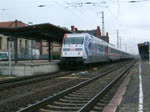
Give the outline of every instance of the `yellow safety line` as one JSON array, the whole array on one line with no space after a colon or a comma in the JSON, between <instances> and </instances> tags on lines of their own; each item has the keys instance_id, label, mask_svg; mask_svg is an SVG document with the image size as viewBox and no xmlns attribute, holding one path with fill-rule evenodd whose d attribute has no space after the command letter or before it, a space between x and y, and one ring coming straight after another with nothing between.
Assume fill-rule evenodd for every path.
<instances>
[{"instance_id":1,"label":"yellow safety line","mask_svg":"<svg viewBox=\"0 0 150 112\"><path fill-rule=\"evenodd\" d=\"M9 78L16 78L14 77L0 77L0 79Z\"/></svg>"},{"instance_id":2,"label":"yellow safety line","mask_svg":"<svg viewBox=\"0 0 150 112\"><path fill-rule=\"evenodd\" d=\"M83 79L89 79L89 78L77 77L58 77L61 78L73 78L76 79L74 78Z\"/></svg>"}]
</instances>

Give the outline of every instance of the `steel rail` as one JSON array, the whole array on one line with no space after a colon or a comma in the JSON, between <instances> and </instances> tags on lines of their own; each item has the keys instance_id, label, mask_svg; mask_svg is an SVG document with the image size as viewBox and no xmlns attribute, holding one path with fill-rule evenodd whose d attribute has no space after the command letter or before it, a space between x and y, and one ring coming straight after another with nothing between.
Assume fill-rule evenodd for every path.
<instances>
[{"instance_id":1,"label":"steel rail","mask_svg":"<svg viewBox=\"0 0 150 112\"><path fill-rule=\"evenodd\" d=\"M111 82L101 91L94 97L86 104L77 112L87 112L101 99L107 92L108 91L120 80L118 79L121 79L124 74L127 73L134 64L134 62L129 66L122 72L121 72L119 76L118 76Z\"/></svg>"},{"instance_id":2,"label":"steel rail","mask_svg":"<svg viewBox=\"0 0 150 112\"><path fill-rule=\"evenodd\" d=\"M44 81L42 80L47 80L51 78L55 78L61 76L67 75L73 72L60 73L56 72L57 73L51 73L50 75L48 74L39 75L31 76L20 77L18 78L6 80L0 81L0 91L13 87L16 87L17 85L21 86L25 84L31 84L37 82Z\"/></svg>"},{"instance_id":3,"label":"steel rail","mask_svg":"<svg viewBox=\"0 0 150 112\"><path fill-rule=\"evenodd\" d=\"M51 102L52 102L64 96L65 95L70 93L88 84L106 75L112 72L113 71L118 70L116 69L121 68L121 66L114 68L104 73L102 73L102 74L95 77L91 79L81 83L77 85L63 91L53 96L51 96L45 99L34 104L27 106L29 107L22 108L16 112L32 112L37 110L38 109L39 109L44 106L50 103Z\"/></svg>"}]
</instances>

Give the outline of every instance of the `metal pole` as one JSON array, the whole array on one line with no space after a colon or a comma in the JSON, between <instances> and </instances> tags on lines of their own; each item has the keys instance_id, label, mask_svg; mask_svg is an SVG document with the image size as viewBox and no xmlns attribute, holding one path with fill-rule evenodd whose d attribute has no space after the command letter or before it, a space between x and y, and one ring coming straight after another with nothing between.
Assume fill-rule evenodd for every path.
<instances>
[{"instance_id":1,"label":"metal pole","mask_svg":"<svg viewBox=\"0 0 150 112\"><path fill-rule=\"evenodd\" d=\"M120 47L119 47L121 50L121 35L120 38Z\"/></svg>"},{"instance_id":2,"label":"metal pole","mask_svg":"<svg viewBox=\"0 0 150 112\"><path fill-rule=\"evenodd\" d=\"M11 41L9 41L8 49L9 49L8 55L9 57L9 75L12 76L11 61Z\"/></svg>"},{"instance_id":3,"label":"metal pole","mask_svg":"<svg viewBox=\"0 0 150 112\"><path fill-rule=\"evenodd\" d=\"M51 62L51 42L52 41L48 40L48 48L49 46L48 50L49 58L49 62Z\"/></svg>"},{"instance_id":4,"label":"metal pole","mask_svg":"<svg viewBox=\"0 0 150 112\"><path fill-rule=\"evenodd\" d=\"M102 36L105 36L105 32L104 23L104 12L102 10L101 14L102 12Z\"/></svg>"},{"instance_id":5,"label":"metal pole","mask_svg":"<svg viewBox=\"0 0 150 112\"><path fill-rule=\"evenodd\" d=\"M31 40L31 63L33 60L33 50L32 52L33 48L33 40Z\"/></svg>"},{"instance_id":6,"label":"metal pole","mask_svg":"<svg viewBox=\"0 0 150 112\"><path fill-rule=\"evenodd\" d=\"M117 46L119 49L119 33L117 28Z\"/></svg>"},{"instance_id":7,"label":"metal pole","mask_svg":"<svg viewBox=\"0 0 150 112\"><path fill-rule=\"evenodd\" d=\"M127 52L127 44L125 44L125 48Z\"/></svg>"},{"instance_id":8,"label":"metal pole","mask_svg":"<svg viewBox=\"0 0 150 112\"><path fill-rule=\"evenodd\" d=\"M18 38L16 36L15 39L14 43L15 45L14 44L15 52L15 63L18 63Z\"/></svg>"},{"instance_id":9,"label":"metal pole","mask_svg":"<svg viewBox=\"0 0 150 112\"><path fill-rule=\"evenodd\" d=\"M101 12L97 12L97 13L101 13L102 15L102 36L105 36L105 30L104 26L105 28L104 23L104 12L102 10Z\"/></svg>"},{"instance_id":10,"label":"metal pole","mask_svg":"<svg viewBox=\"0 0 150 112\"><path fill-rule=\"evenodd\" d=\"M150 64L150 41L148 45L149 45L149 66Z\"/></svg>"}]
</instances>

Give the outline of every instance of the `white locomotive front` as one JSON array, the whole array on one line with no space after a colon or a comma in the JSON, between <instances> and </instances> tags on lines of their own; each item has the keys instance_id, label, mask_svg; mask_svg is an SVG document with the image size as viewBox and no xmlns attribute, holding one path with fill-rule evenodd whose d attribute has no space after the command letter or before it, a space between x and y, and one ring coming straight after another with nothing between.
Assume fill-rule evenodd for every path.
<instances>
[{"instance_id":1,"label":"white locomotive front","mask_svg":"<svg viewBox=\"0 0 150 112\"><path fill-rule=\"evenodd\" d=\"M62 65L67 65L84 64L93 63L97 62L106 61L108 60L107 51L107 43L104 41L98 38L88 34L89 33L77 33L73 34L65 34L64 37L62 45L61 60L61 62L64 64Z\"/></svg>"},{"instance_id":2,"label":"white locomotive front","mask_svg":"<svg viewBox=\"0 0 150 112\"><path fill-rule=\"evenodd\" d=\"M84 35L82 34L65 34L64 37L62 45L61 56L61 62L64 64L69 65L67 64L72 64L83 63L83 59L86 58L86 55L84 51L84 44L83 46L84 40Z\"/></svg>"}]
</instances>

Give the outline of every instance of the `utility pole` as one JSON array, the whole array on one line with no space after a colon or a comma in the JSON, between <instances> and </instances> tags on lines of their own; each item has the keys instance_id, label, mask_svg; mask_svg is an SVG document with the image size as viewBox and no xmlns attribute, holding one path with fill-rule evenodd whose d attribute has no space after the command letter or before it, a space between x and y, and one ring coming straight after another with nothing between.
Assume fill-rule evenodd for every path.
<instances>
[{"instance_id":1,"label":"utility pole","mask_svg":"<svg viewBox=\"0 0 150 112\"><path fill-rule=\"evenodd\" d=\"M14 37L8 37L8 53L9 67L9 75L12 76L12 69L11 56L11 51L12 45L12 41L16 40L15 39Z\"/></svg>"},{"instance_id":2,"label":"utility pole","mask_svg":"<svg viewBox=\"0 0 150 112\"><path fill-rule=\"evenodd\" d=\"M125 50L127 53L127 44L125 44Z\"/></svg>"},{"instance_id":3,"label":"utility pole","mask_svg":"<svg viewBox=\"0 0 150 112\"><path fill-rule=\"evenodd\" d=\"M102 12L102 36L105 36L105 32L104 23L104 12L102 10L101 14Z\"/></svg>"},{"instance_id":4,"label":"utility pole","mask_svg":"<svg viewBox=\"0 0 150 112\"><path fill-rule=\"evenodd\" d=\"M148 52L149 50L149 66L150 64L150 40L148 43L149 48Z\"/></svg>"},{"instance_id":5,"label":"utility pole","mask_svg":"<svg viewBox=\"0 0 150 112\"><path fill-rule=\"evenodd\" d=\"M119 49L119 32L117 28L117 46Z\"/></svg>"},{"instance_id":6,"label":"utility pole","mask_svg":"<svg viewBox=\"0 0 150 112\"><path fill-rule=\"evenodd\" d=\"M105 32L104 23L104 12L102 11L103 12L98 12L96 13L101 13L102 15L102 36L105 36Z\"/></svg>"},{"instance_id":7,"label":"utility pole","mask_svg":"<svg viewBox=\"0 0 150 112\"><path fill-rule=\"evenodd\" d=\"M11 65L12 67L11 62L11 44L12 44L10 40L8 42L8 54L9 66L9 76L12 76L12 68Z\"/></svg>"},{"instance_id":8,"label":"utility pole","mask_svg":"<svg viewBox=\"0 0 150 112\"><path fill-rule=\"evenodd\" d=\"M120 41L119 40L120 44L119 48L121 49L121 35L119 39Z\"/></svg>"}]
</instances>

